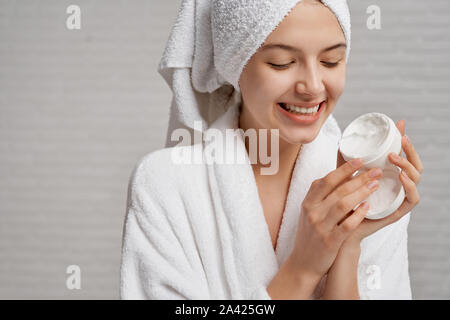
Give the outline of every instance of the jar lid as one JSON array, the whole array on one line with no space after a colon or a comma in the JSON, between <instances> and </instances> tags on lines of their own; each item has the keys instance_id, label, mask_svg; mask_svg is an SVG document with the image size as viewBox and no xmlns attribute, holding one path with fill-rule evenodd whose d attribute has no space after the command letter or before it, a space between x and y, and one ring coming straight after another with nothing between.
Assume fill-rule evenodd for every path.
<instances>
[{"instance_id":1,"label":"jar lid","mask_svg":"<svg viewBox=\"0 0 450 320\"><path fill-rule=\"evenodd\" d=\"M379 188L366 199L370 206L369 210L366 215L366 219L381 219L395 212L400 206L404 200L405 196L405 192L402 184L398 176L401 170L395 166L392 168L384 169L383 172L382 177L379 181Z\"/></svg>"}]
</instances>

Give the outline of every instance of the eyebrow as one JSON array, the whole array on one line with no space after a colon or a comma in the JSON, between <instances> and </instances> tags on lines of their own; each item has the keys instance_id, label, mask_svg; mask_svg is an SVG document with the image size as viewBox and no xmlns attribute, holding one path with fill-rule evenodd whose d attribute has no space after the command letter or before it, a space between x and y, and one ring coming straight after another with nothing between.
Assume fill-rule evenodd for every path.
<instances>
[{"instance_id":1,"label":"eyebrow","mask_svg":"<svg viewBox=\"0 0 450 320\"><path fill-rule=\"evenodd\" d=\"M261 51L274 48L279 48L290 51L297 52L302 50L300 50L291 46L283 44L268 44L261 47ZM345 43L339 43L324 49L320 52L325 52L333 50L341 47L345 48L347 47Z\"/></svg>"}]
</instances>

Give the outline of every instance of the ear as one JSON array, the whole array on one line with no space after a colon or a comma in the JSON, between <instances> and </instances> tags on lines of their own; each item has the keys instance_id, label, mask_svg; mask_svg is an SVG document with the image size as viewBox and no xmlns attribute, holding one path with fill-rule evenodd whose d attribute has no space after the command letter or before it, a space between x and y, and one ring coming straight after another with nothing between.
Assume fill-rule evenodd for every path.
<instances>
[{"instance_id":1,"label":"ear","mask_svg":"<svg viewBox=\"0 0 450 320\"><path fill-rule=\"evenodd\" d=\"M337 168L341 166L346 162L342 156L342 154L341 154L339 149L338 148L337 161L337 166L336 166Z\"/></svg>"},{"instance_id":2,"label":"ear","mask_svg":"<svg viewBox=\"0 0 450 320\"><path fill-rule=\"evenodd\" d=\"M396 125L402 136L405 134L405 121L403 120L399 120L396 124Z\"/></svg>"}]
</instances>

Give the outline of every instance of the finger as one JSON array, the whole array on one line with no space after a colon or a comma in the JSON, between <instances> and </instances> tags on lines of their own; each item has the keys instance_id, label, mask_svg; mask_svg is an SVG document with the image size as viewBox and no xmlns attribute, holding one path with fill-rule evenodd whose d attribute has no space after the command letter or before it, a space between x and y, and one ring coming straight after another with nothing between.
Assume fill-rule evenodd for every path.
<instances>
[{"instance_id":1,"label":"finger","mask_svg":"<svg viewBox=\"0 0 450 320\"><path fill-rule=\"evenodd\" d=\"M338 187L325 198L324 203L330 208L336 202L359 189L363 185L374 179L381 179L382 175L382 170L379 168L371 168L373 169L363 171L359 173L354 177L338 186Z\"/></svg>"},{"instance_id":2,"label":"finger","mask_svg":"<svg viewBox=\"0 0 450 320\"><path fill-rule=\"evenodd\" d=\"M362 162L359 158L347 162L329 173L324 177L313 182L306 196L305 197L304 202L315 203L319 203L339 185L347 178L352 176L354 172L358 170L362 166Z\"/></svg>"},{"instance_id":3,"label":"finger","mask_svg":"<svg viewBox=\"0 0 450 320\"><path fill-rule=\"evenodd\" d=\"M403 177L400 173L400 178L402 183L405 190L405 198L404 200L398 209L386 217L381 219L375 220L367 220L372 225L374 230L378 230L384 227L397 221L412 210L420 201L420 197L415 183L411 179Z\"/></svg>"},{"instance_id":4,"label":"finger","mask_svg":"<svg viewBox=\"0 0 450 320\"><path fill-rule=\"evenodd\" d=\"M370 208L369 203L365 201L365 202L361 203L355 211L347 217L337 226L336 226L334 231L332 235L338 242L344 241L347 236L357 228L364 219L368 212Z\"/></svg>"},{"instance_id":5,"label":"finger","mask_svg":"<svg viewBox=\"0 0 450 320\"><path fill-rule=\"evenodd\" d=\"M355 211L356 210L352 210L346 214L337 224L338 227L346 218L347 218L352 215ZM362 205L362 204L363 203L359 204Z\"/></svg>"},{"instance_id":6,"label":"finger","mask_svg":"<svg viewBox=\"0 0 450 320\"><path fill-rule=\"evenodd\" d=\"M405 133L405 120L399 120L396 124L396 126L401 134L403 136Z\"/></svg>"},{"instance_id":7,"label":"finger","mask_svg":"<svg viewBox=\"0 0 450 320\"><path fill-rule=\"evenodd\" d=\"M408 176L415 184L419 183L421 179L421 175L417 169L411 163L411 162L404 158L394 153L390 153L389 156L389 160L395 165L399 167L404 171L406 172Z\"/></svg>"},{"instance_id":8,"label":"finger","mask_svg":"<svg viewBox=\"0 0 450 320\"><path fill-rule=\"evenodd\" d=\"M338 168L344 164L346 163L344 162L346 162L341 153L339 149L338 150L337 161L337 165L336 167Z\"/></svg>"},{"instance_id":9,"label":"finger","mask_svg":"<svg viewBox=\"0 0 450 320\"><path fill-rule=\"evenodd\" d=\"M379 185L378 180L370 180L359 188L353 192L343 197L335 203L330 210L328 215L325 217L321 223L326 230L330 230L334 229L339 222L352 210L360 203L365 200L374 192L378 189Z\"/></svg>"},{"instance_id":10,"label":"finger","mask_svg":"<svg viewBox=\"0 0 450 320\"><path fill-rule=\"evenodd\" d=\"M407 158L414 166L418 171L421 174L424 168L424 167L417 152L415 150L407 135L405 135L405 120L399 120L396 125L400 132L402 136L402 148L406 154Z\"/></svg>"},{"instance_id":11,"label":"finger","mask_svg":"<svg viewBox=\"0 0 450 320\"><path fill-rule=\"evenodd\" d=\"M336 168L338 168L344 164L346 163L346 162L341 153L339 149L338 151L337 161L337 165ZM342 183L346 181L348 181L352 179L353 175L352 173L352 175L345 178ZM355 171L354 174L356 173Z\"/></svg>"},{"instance_id":12,"label":"finger","mask_svg":"<svg viewBox=\"0 0 450 320\"><path fill-rule=\"evenodd\" d=\"M405 199L400 207L392 214L386 218L391 218L387 220L391 223L399 219L413 208L418 204L420 200L420 196L417 187L416 183L407 176L405 172L399 173L399 177L402 183L403 187L405 191Z\"/></svg>"},{"instance_id":13,"label":"finger","mask_svg":"<svg viewBox=\"0 0 450 320\"><path fill-rule=\"evenodd\" d=\"M409 162L416 168L419 173L423 172L424 167L420 158L413 145L410 141L408 136L406 135L405 134L403 138L402 136L402 147Z\"/></svg>"}]
</instances>

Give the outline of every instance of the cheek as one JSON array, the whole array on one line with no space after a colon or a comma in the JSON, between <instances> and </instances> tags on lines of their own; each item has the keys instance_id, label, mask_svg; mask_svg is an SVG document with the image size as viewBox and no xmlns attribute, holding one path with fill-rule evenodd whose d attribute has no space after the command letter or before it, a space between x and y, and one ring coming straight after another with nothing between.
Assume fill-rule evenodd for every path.
<instances>
[{"instance_id":1,"label":"cheek","mask_svg":"<svg viewBox=\"0 0 450 320\"><path fill-rule=\"evenodd\" d=\"M252 70L250 68L242 78L241 83L242 94L245 96L246 100L252 103L257 104L261 106L267 106L272 104L281 94L283 86L283 81L282 77L277 77L271 72L265 68L256 68Z\"/></svg>"},{"instance_id":2,"label":"cheek","mask_svg":"<svg viewBox=\"0 0 450 320\"><path fill-rule=\"evenodd\" d=\"M342 72L337 72L339 73L332 74L326 79L325 83L329 97L335 100L339 99L339 98L342 94L345 88L345 70Z\"/></svg>"}]
</instances>

